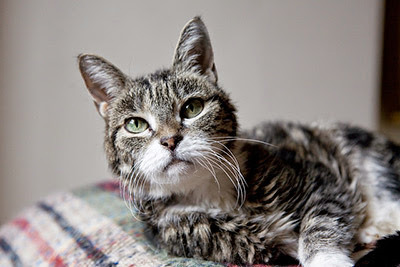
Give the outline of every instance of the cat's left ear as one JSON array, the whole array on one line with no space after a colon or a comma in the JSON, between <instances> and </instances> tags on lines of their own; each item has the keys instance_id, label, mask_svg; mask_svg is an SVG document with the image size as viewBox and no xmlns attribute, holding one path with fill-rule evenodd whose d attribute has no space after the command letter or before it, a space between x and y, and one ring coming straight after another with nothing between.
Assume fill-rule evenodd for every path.
<instances>
[{"instance_id":1,"label":"cat's left ear","mask_svg":"<svg viewBox=\"0 0 400 267\"><path fill-rule=\"evenodd\" d=\"M205 76L212 82L216 83L218 78L214 61L214 57L210 39L207 29L200 17L196 17L189 21L183 29L175 51L174 59L173 63L174 67L182 68L187 71L195 72Z\"/></svg>"}]
</instances>

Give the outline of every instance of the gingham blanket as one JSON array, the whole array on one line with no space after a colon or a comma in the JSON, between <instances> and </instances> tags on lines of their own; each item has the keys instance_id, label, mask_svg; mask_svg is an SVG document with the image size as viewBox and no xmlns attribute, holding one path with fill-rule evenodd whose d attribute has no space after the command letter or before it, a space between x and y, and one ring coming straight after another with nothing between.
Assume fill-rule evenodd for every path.
<instances>
[{"instance_id":1,"label":"gingham blanket","mask_svg":"<svg viewBox=\"0 0 400 267\"><path fill-rule=\"evenodd\" d=\"M167 256L167 252L156 249L144 235L144 224L133 217L120 195L120 190L117 181L109 181L92 186L78 189L70 192L63 192L52 195L44 199L20 213L16 218L0 228L0 266L137 266L201 266L205 267L224 266L234 267L234 265L217 263L192 259Z\"/></svg>"}]
</instances>

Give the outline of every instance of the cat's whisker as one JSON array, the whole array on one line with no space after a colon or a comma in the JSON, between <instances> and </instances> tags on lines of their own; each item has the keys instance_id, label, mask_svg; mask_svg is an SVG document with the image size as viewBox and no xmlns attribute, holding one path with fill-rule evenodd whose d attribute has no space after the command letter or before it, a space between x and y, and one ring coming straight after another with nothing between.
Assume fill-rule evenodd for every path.
<instances>
[{"instance_id":1,"label":"cat's whisker","mask_svg":"<svg viewBox=\"0 0 400 267\"><path fill-rule=\"evenodd\" d=\"M238 137L232 136L222 136L218 137L209 137L209 139L216 141L220 140L228 142L229 141L239 141L252 142L261 144L277 148L278 146L275 145L267 142L255 139L245 138Z\"/></svg>"},{"instance_id":2,"label":"cat's whisker","mask_svg":"<svg viewBox=\"0 0 400 267\"><path fill-rule=\"evenodd\" d=\"M212 145L213 149L217 149L217 150L222 152L226 155L234 162L237 167L238 171L241 173L240 169L240 165L235 156L233 152L226 146L219 141L212 140L211 142L214 143L216 143L222 146L225 149L218 148L220 147L213 146ZM244 178L243 179L245 182Z\"/></svg>"},{"instance_id":3,"label":"cat's whisker","mask_svg":"<svg viewBox=\"0 0 400 267\"><path fill-rule=\"evenodd\" d=\"M224 163L227 162L228 164L232 164L230 162L226 161L226 159L215 153L209 152L207 158L222 170L231 182L235 188L237 192L237 200L236 205L240 204L239 203L239 199L242 200L244 192L242 187L239 181L238 174L233 171L231 166ZM236 183L233 181L236 180ZM229 170L230 174L228 172ZM220 164L217 163L219 162Z\"/></svg>"},{"instance_id":4,"label":"cat's whisker","mask_svg":"<svg viewBox=\"0 0 400 267\"><path fill-rule=\"evenodd\" d=\"M125 202L132 215L136 220L141 220L136 215L141 212L142 208L143 208L141 195L142 195L141 183L144 183L143 175L140 174L138 166L139 166L140 162L137 162L130 168L129 175L127 175L127 181L124 182L123 195L124 202ZM128 190L125 188L128 187ZM128 194L127 196L126 191Z\"/></svg>"},{"instance_id":5,"label":"cat's whisker","mask_svg":"<svg viewBox=\"0 0 400 267\"><path fill-rule=\"evenodd\" d=\"M240 177L240 182L244 184L243 185L245 188L247 185L247 183L240 170L240 166L237 160L232 151L223 144L217 141L212 141L215 142L216 142L223 146L226 150L213 146L213 149L216 149L222 152L228 156L233 162L234 160L234 167L235 169L238 173ZM225 158L224 159L225 161Z\"/></svg>"},{"instance_id":6,"label":"cat's whisker","mask_svg":"<svg viewBox=\"0 0 400 267\"><path fill-rule=\"evenodd\" d=\"M234 161L235 164L239 166L239 164L235 156L231 150L226 146L222 143L218 141L212 140L212 144L214 144L216 143L222 146L225 149L218 148L220 147L213 146L212 145L213 149L217 149L225 154Z\"/></svg>"},{"instance_id":7,"label":"cat's whisker","mask_svg":"<svg viewBox=\"0 0 400 267\"><path fill-rule=\"evenodd\" d=\"M226 168L230 170L229 171L233 174L232 168L237 174L238 170L235 165L228 161L223 157L219 155L215 152L214 151L210 151L205 153L209 154L207 155L211 155L213 156L222 164L223 164L228 167L228 166L231 168ZM225 161L226 163L226 164L223 162L221 161ZM226 165L227 164L229 165Z\"/></svg>"},{"instance_id":8,"label":"cat's whisker","mask_svg":"<svg viewBox=\"0 0 400 267\"><path fill-rule=\"evenodd\" d=\"M214 146L212 149L217 149L217 150L222 152L228 156L233 162L233 163L235 166L238 172L240 172L240 167L239 163L234 155L227 147L222 144L220 145L224 146L227 151L225 151L225 150Z\"/></svg>"},{"instance_id":9,"label":"cat's whisker","mask_svg":"<svg viewBox=\"0 0 400 267\"><path fill-rule=\"evenodd\" d=\"M230 162L224 157L218 153L217 153L214 151L213 150L214 155L218 157L220 161L221 160L222 160L228 164L229 164L230 167L234 169L236 174L234 174L235 177L240 187L241 197L242 199L241 204L242 206L245 200L246 191L245 188L247 185L247 184L240 170L240 168L239 164L236 160L236 158L231 159L234 160L235 160L236 164L234 164ZM220 150L223 152L227 154L224 150Z\"/></svg>"},{"instance_id":10,"label":"cat's whisker","mask_svg":"<svg viewBox=\"0 0 400 267\"><path fill-rule=\"evenodd\" d=\"M218 147L212 146L213 143L215 143L215 141L211 141L213 142L210 142L210 145L202 147L202 150L208 152L212 153L217 156L223 158L223 160L227 162L238 172L240 172L240 167L238 162L232 152L227 148L228 152ZM228 161L224 156L217 152L220 151L222 152L228 157L232 160L232 162ZM224 146L223 144L220 145ZM214 151L217 150L219 151Z\"/></svg>"},{"instance_id":11,"label":"cat's whisker","mask_svg":"<svg viewBox=\"0 0 400 267\"><path fill-rule=\"evenodd\" d=\"M124 200L124 202L128 209L131 210L132 208L130 199L127 198L127 190L129 195L131 193L130 188L131 178L133 170L133 166L132 166L129 171L129 175L127 175L126 179L123 180L123 183L122 196ZM126 188L127 186L128 188L128 189Z\"/></svg>"},{"instance_id":12,"label":"cat's whisker","mask_svg":"<svg viewBox=\"0 0 400 267\"><path fill-rule=\"evenodd\" d=\"M122 175L119 179L120 196L121 196L124 201L125 206L129 209L128 202L126 200L126 191L125 193L126 189L126 180Z\"/></svg>"},{"instance_id":13,"label":"cat's whisker","mask_svg":"<svg viewBox=\"0 0 400 267\"><path fill-rule=\"evenodd\" d=\"M196 153L193 155L191 156L195 156L195 161L196 161L202 166L208 170L213 176L216 180L216 174L215 170L213 166L205 156L204 158L204 154L199 152L200 153ZM208 164L208 165L202 160L203 158ZM201 163L203 164L200 164Z\"/></svg>"},{"instance_id":14,"label":"cat's whisker","mask_svg":"<svg viewBox=\"0 0 400 267\"><path fill-rule=\"evenodd\" d=\"M143 176L139 176L139 180L141 180L141 185L139 187L139 196L140 200L139 204L139 208L138 212L142 212L144 210L143 199L143 195L145 194L145 190L144 190L146 183L146 181L144 177Z\"/></svg>"},{"instance_id":15,"label":"cat's whisker","mask_svg":"<svg viewBox=\"0 0 400 267\"><path fill-rule=\"evenodd\" d=\"M220 184L216 176L215 170L214 169L211 163L205 158L203 159L206 160L209 165L208 165L202 160L198 158L195 161L204 168L210 172L214 179L217 184L218 188L218 193L220 193L221 189Z\"/></svg>"},{"instance_id":16,"label":"cat's whisker","mask_svg":"<svg viewBox=\"0 0 400 267\"><path fill-rule=\"evenodd\" d=\"M233 175L235 174L231 171L230 170L231 174L230 174L226 171L231 169L226 166L226 165L216 158L213 158L215 155L211 153L209 153L203 157L207 159L207 161L208 161L212 163L220 169L222 170L232 183L236 190L237 191L239 191L238 186L238 184L233 181L231 175ZM226 167L227 170L225 170ZM236 181L238 180L236 179L235 179ZM223 168L224 166L225 168Z\"/></svg>"},{"instance_id":17,"label":"cat's whisker","mask_svg":"<svg viewBox=\"0 0 400 267\"><path fill-rule=\"evenodd\" d=\"M132 203L135 209L135 195L134 195L137 182L137 178L136 178L138 173L137 172L137 168L134 166L133 165L129 181L129 200L131 204L130 208L131 207L132 209Z\"/></svg>"},{"instance_id":18,"label":"cat's whisker","mask_svg":"<svg viewBox=\"0 0 400 267\"><path fill-rule=\"evenodd\" d=\"M133 173L132 175L130 189L129 193L130 197L130 200L132 204L134 209L139 210L138 198L137 194L139 181L138 174L137 172Z\"/></svg>"},{"instance_id":19,"label":"cat's whisker","mask_svg":"<svg viewBox=\"0 0 400 267\"><path fill-rule=\"evenodd\" d=\"M137 191L137 186L139 179L140 181L140 176L137 168L135 164L132 168L133 170L131 173L129 180L129 185L128 189L129 195L129 208L132 215L136 220L140 220L136 215L136 213L140 212L140 210L139 206L137 202L137 196L135 196L135 191Z\"/></svg>"},{"instance_id":20,"label":"cat's whisker","mask_svg":"<svg viewBox=\"0 0 400 267\"><path fill-rule=\"evenodd\" d=\"M144 210L143 203L143 195L145 194L144 189L146 181L145 176L139 173L139 171L138 171L135 177L136 182L135 187L137 195L136 197L135 195L136 208L138 212L139 213L143 211ZM137 170L139 170L139 167L136 167ZM142 162L140 162L136 165L138 165Z\"/></svg>"},{"instance_id":21,"label":"cat's whisker","mask_svg":"<svg viewBox=\"0 0 400 267\"><path fill-rule=\"evenodd\" d=\"M245 188L247 187L247 183L240 170L240 166L235 156L231 150L226 146L220 142L215 140L211 142L217 143L222 146L226 150L213 146L213 149L216 149L222 152L228 156L233 162L234 160L235 165L234 167L238 174L238 183L240 183L243 188L242 189L243 191L241 205L242 206L245 200L246 196L245 197L246 193ZM226 161L227 161L224 157L222 158Z\"/></svg>"}]
</instances>

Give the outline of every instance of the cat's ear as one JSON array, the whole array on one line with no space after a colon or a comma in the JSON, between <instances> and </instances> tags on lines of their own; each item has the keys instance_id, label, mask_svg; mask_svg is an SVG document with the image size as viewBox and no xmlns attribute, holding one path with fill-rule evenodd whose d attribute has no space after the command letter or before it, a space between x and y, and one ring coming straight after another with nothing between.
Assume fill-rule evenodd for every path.
<instances>
[{"instance_id":1,"label":"cat's ear","mask_svg":"<svg viewBox=\"0 0 400 267\"><path fill-rule=\"evenodd\" d=\"M120 92L125 86L127 78L119 69L101 57L94 55L82 54L78 56L79 68L88 90L92 97L96 107L101 116L105 119L107 118L107 110L110 103Z\"/></svg>"},{"instance_id":2,"label":"cat's ear","mask_svg":"<svg viewBox=\"0 0 400 267\"><path fill-rule=\"evenodd\" d=\"M183 68L184 70L196 72L206 76L211 82L217 82L218 77L214 61L214 57L210 39L207 29L200 17L195 17L185 25L183 29L175 51L173 66L180 68Z\"/></svg>"}]
</instances>

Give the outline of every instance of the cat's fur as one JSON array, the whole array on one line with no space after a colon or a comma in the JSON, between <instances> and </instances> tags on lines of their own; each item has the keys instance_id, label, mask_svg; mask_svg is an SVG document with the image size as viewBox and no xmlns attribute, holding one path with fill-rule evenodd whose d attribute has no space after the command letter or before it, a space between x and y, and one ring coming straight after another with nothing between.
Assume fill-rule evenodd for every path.
<instances>
[{"instance_id":1,"label":"cat's fur","mask_svg":"<svg viewBox=\"0 0 400 267\"><path fill-rule=\"evenodd\" d=\"M239 132L234 108L228 96L219 86L211 45L207 31L201 19L196 17L187 24L183 30L176 50L172 67L139 78L130 78L104 59L93 55L79 55L79 68L99 112L106 122L105 149L110 166L114 173L121 178L133 198L132 202L155 235L156 241L174 255L201 258L220 262L253 263L266 263L274 261L287 254L297 259L305 266L354 266L352 253L356 245L374 242L379 237L393 233L400 228L400 147L380 135L346 124L323 125L319 124L307 125L283 122L265 123L247 132ZM183 117L182 112L190 99L201 99L204 105L203 110L194 118ZM142 132L134 134L126 130L125 124L133 117L139 117L147 121L149 128Z\"/></svg>"}]
</instances>

